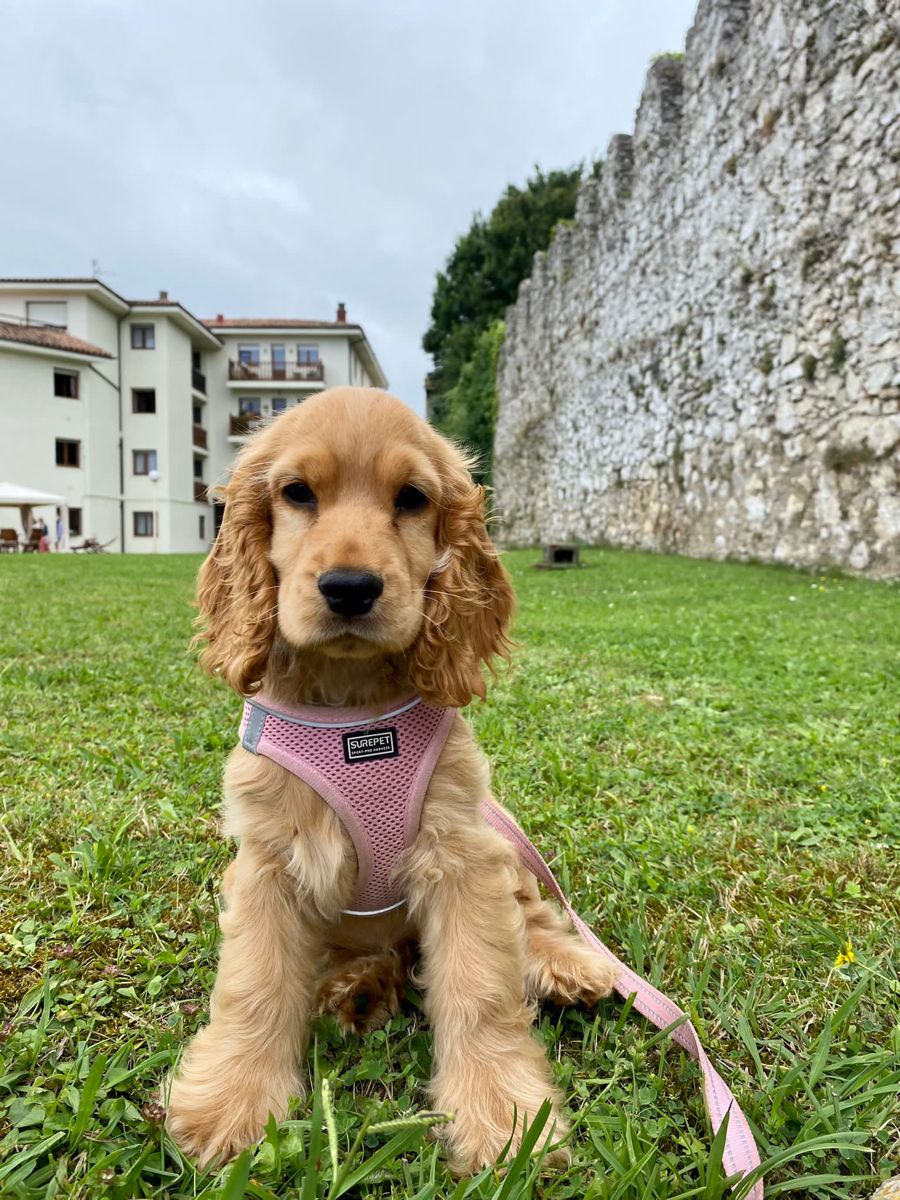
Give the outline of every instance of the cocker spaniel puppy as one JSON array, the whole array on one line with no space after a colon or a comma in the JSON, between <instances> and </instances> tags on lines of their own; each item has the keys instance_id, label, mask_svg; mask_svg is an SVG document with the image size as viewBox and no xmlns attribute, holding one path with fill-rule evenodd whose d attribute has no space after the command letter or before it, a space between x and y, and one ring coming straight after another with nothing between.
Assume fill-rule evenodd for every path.
<instances>
[{"instance_id":1,"label":"cocker spaniel puppy","mask_svg":"<svg viewBox=\"0 0 900 1200\"><path fill-rule=\"evenodd\" d=\"M240 844L223 884L222 945L209 1022L186 1048L167 1098L167 1127L177 1143L204 1164L223 1160L262 1137L270 1112L281 1120L304 1087L300 1061L315 1009L333 1011L345 1027L363 1031L396 1011L414 943L434 1042L431 1104L455 1117L445 1129L452 1169L462 1173L492 1162L548 1096L555 1103L555 1139L566 1130L548 1062L531 1029L537 1000L593 1003L612 988L613 967L579 940L562 914L544 900L510 844L487 824L480 807L490 788L486 762L458 709L486 692L482 669L509 652L506 632L514 604L513 590L485 528L483 489L472 482L464 456L400 401L380 391L347 388L320 393L261 430L244 446L226 489L224 520L199 580L204 666L244 697L265 697L256 713L323 714L326 728L329 708L391 715L421 700L421 712L444 724L446 736L390 880L403 902L375 915L356 915L358 883L372 869L325 783L318 789L247 740L252 718L225 769L225 831ZM347 760L377 752L388 771L390 752L343 739Z\"/></svg>"}]
</instances>

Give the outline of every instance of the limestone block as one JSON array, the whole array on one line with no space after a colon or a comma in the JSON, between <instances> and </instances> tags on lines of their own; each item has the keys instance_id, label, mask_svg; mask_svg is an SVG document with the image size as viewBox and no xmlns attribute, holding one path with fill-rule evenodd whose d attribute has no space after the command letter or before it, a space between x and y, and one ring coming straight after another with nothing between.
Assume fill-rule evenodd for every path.
<instances>
[{"instance_id":1,"label":"limestone block","mask_svg":"<svg viewBox=\"0 0 900 1200\"><path fill-rule=\"evenodd\" d=\"M873 394L890 385L896 377L900 378L900 368L896 369L890 361L876 363L867 371L864 385L867 392Z\"/></svg>"},{"instance_id":2,"label":"limestone block","mask_svg":"<svg viewBox=\"0 0 900 1200\"><path fill-rule=\"evenodd\" d=\"M877 513L875 521L875 530L879 539L886 543L896 545L900 537L900 495L885 493L878 497L877 504Z\"/></svg>"},{"instance_id":3,"label":"limestone block","mask_svg":"<svg viewBox=\"0 0 900 1200\"><path fill-rule=\"evenodd\" d=\"M885 457L893 450L900 445L900 415L890 415L872 421L866 433L865 439L874 457L879 458Z\"/></svg>"}]
</instances>

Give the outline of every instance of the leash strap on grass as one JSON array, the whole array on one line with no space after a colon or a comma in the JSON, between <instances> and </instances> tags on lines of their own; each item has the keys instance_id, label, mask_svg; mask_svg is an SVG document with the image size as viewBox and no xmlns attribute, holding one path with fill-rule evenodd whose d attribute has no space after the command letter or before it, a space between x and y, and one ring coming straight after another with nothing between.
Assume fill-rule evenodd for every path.
<instances>
[{"instance_id":1,"label":"leash strap on grass","mask_svg":"<svg viewBox=\"0 0 900 1200\"><path fill-rule=\"evenodd\" d=\"M581 936L591 946L619 967L615 989L625 1000L633 996L633 1007L661 1030L680 1022L668 1035L698 1061L701 1070L706 1107L716 1133L727 1115L728 1119L723 1158L727 1175L745 1175L760 1165L760 1157L746 1117L729 1089L710 1061L687 1014L657 989L624 964L593 932L574 910L544 859L512 817L492 801L486 801L482 807L488 823L516 847L524 864L538 880L544 884L564 907ZM747 1200L763 1200L763 1183L760 1178L747 1194Z\"/></svg>"}]
</instances>

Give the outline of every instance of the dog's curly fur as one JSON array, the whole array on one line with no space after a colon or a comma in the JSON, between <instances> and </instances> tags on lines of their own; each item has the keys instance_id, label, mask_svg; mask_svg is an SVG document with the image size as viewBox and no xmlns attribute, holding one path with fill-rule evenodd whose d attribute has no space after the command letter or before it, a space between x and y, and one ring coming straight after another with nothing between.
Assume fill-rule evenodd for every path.
<instances>
[{"instance_id":1,"label":"dog's curly fur","mask_svg":"<svg viewBox=\"0 0 900 1200\"><path fill-rule=\"evenodd\" d=\"M226 1159L261 1136L270 1112L280 1119L303 1087L299 1063L314 1008L333 1011L345 1028L362 1031L396 1011L415 941L421 956L419 971L434 1040L433 1106L455 1116L445 1133L452 1167L460 1173L491 1163L548 1096L554 1102L555 1138L566 1130L548 1063L531 1030L537 1000L592 1003L612 989L614 968L580 942L562 915L546 902L508 843L485 823L480 808L489 787L487 766L464 719L458 713L424 799L419 835L397 868L407 907L375 918L343 915L354 891L357 857L340 820L310 787L275 763L236 746L225 772L225 831L239 840L239 850L223 881L222 947L210 1018L183 1055L167 1097L167 1128L180 1146L206 1164ZM285 704L377 705L413 690L431 704L458 707L486 694L482 668L510 653L506 632L515 604L511 585L484 526L484 496L461 453L394 397L366 388L322 392L261 431L242 450L224 494L225 519L198 581L203 665L244 697L259 690ZM370 613L350 619L331 614L316 586L320 574L336 567L371 571L382 577L385 589ZM401 488L420 491L422 503L397 507ZM304 483L315 500L297 504L295 486Z\"/></svg>"}]
</instances>

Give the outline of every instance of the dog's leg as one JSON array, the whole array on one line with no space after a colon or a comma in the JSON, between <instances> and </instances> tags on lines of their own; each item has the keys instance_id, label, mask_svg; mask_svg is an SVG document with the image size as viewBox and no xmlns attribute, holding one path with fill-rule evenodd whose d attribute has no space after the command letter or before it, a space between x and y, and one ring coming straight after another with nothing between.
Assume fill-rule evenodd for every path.
<instances>
[{"instance_id":1,"label":"dog's leg","mask_svg":"<svg viewBox=\"0 0 900 1200\"><path fill-rule=\"evenodd\" d=\"M426 1011L433 1027L435 1066L430 1095L436 1108L455 1115L447 1130L452 1169L461 1174L494 1162L510 1139L513 1153L521 1138L524 1120L530 1121L547 1098L553 1102L553 1114L540 1140L558 1139L566 1129L546 1057L532 1033L533 1010L526 1001L524 989L524 919L516 898L516 866L514 850L498 835L485 827L472 827L421 835L407 861L406 882L411 914L418 920Z\"/></svg>"},{"instance_id":2,"label":"dog's leg","mask_svg":"<svg viewBox=\"0 0 900 1200\"><path fill-rule=\"evenodd\" d=\"M564 1006L582 1003L591 1007L601 998L610 994L616 978L615 964L589 947L578 935L562 912L541 898L535 878L525 867L520 866L516 896L525 920L526 953L525 958L525 982L527 995L535 1000L548 999L554 1003Z\"/></svg>"},{"instance_id":3,"label":"dog's leg","mask_svg":"<svg viewBox=\"0 0 900 1200\"><path fill-rule=\"evenodd\" d=\"M246 838L226 876L226 907L220 918L223 934L218 974L211 1000L211 1019L188 1046L173 1080L167 1102L167 1128L178 1145L204 1165L225 1160L262 1136L270 1111L280 1120L287 1114L289 1098L303 1093L297 1058L303 1049L322 942L321 927L298 900L296 890L280 864Z\"/></svg>"},{"instance_id":4,"label":"dog's leg","mask_svg":"<svg viewBox=\"0 0 900 1200\"><path fill-rule=\"evenodd\" d=\"M345 951L335 954L318 986L316 1000L316 1011L334 1014L342 1030L360 1035L384 1025L399 1009L412 958L412 945L403 941L397 946L377 953L362 955Z\"/></svg>"}]
</instances>

